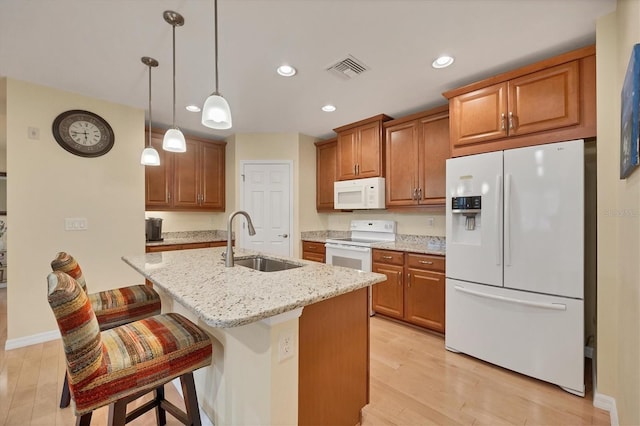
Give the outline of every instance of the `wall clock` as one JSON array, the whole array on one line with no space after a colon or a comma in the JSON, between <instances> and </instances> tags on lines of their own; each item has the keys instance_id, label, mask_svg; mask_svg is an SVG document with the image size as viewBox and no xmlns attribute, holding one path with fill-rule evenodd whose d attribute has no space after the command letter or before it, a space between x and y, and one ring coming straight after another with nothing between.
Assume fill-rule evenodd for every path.
<instances>
[{"instance_id":1,"label":"wall clock","mask_svg":"<svg viewBox=\"0 0 640 426\"><path fill-rule=\"evenodd\" d=\"M112 128L105 119L94 113L82 110L69 110L58 115L54 121L52 127L53 136L61 147L73 154L84 157L97 157L105 154L110 151L114 143L114 134Z\"/></svg>"}]
</instances>

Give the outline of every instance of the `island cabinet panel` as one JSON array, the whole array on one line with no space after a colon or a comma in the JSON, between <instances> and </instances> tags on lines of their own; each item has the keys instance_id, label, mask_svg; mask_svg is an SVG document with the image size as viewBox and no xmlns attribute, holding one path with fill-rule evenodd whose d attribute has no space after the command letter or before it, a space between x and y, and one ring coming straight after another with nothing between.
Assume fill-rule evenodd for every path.
<instances>
[{"instance_id":1,"label":"island cabinet panel","mask_svg":"<svg viewBox=\"0 0 640 426\"><path fill-rule=\"evenodd\" d=\"M595 68L595 46L589 46L478 82L444 93L450 103L451 156L458 156L575 139L596 137Z\"/></svg>"},{"instance_id":2,"label":"island cabinet panel","mask_svg":"<svg viewBox=\"0 0 640 426\"><path fill-rule=\"evenodd\" d=\"M316 207L317 211L330 211L334 210L334 183L337 179L338 172L337 163L337 138L315 143L316 147Z\"/></svg>"},{"instance_id":3,"label":"island cabinet panel","mask_svg":"<svg viewBox=\"0 0 640 426\"><path fill-rule=\"evenodd\" d=\"M302 259L314 261L321 263L326 263L326 249L323 243L307 241L302 241L303 250L303 254Z\"/></svg>"},{"instance_id":4,"label":"island cabinet panel","mask_svg":"<svg viewBox=\"0 0 640 426\"><path fill-rule=\"evenodd\" d=\"M445 333L445 257L412 253L407 253L385 250L373 249L373 272L384 273L387 277L387 281L373 285L372 304L374 312L432 330Z\"/></svg>"},{"instance_id":5,"label":"island cabinet panel","mask_svg":"<svg viewBox=\"0 0 640 426\"><path fill-rule=\"evenodd\" d=\"M337 134L337 163L338 173L337 180L345 180L361 178L384 176L384 137L382 126L383 122L390 120L388 116L382 114L364 120L334 129Z\"/></svg>"},{"instance_id":6,"label":"island cabinet panel","mask_svg":"<svg viewBox=\"0 0 640 426\"><path fill-rule=\"evenodd\" d=\"M401 207L420 207L437 205L444 206L445 198L446 163L450 155L448 105L396 120L384 123L386 139L386 204L388 208Z\"/></svg>"},{"instance_id":7,"label":"island cabinet panel","mask_svg":"<svg viewBox=\"0 0 640 426\"><path fill-rule=\"evenodd\" d=\"M215 141L191 137L186 138L187 151L183 153L173 153L162 150L162 143L163 133L157 130L152 130L152 144L160 154L161 160L161 166L145 166L146 210L181 211L225 211L225 142Z\"/></svg>"},{"instance_id":8,"label":"island cabinet panel","mask_svg":"<svg viewBox=\"0 0 640 426\"><path fill-rule=\"evenodd\" d=\"M299 368L298 403L298 425L355 425L361 423L361 410L369 401L369 325L367 288L363 288L343 295L309 305L305 307L299 320Z\"/></svg>"}]
</instances>

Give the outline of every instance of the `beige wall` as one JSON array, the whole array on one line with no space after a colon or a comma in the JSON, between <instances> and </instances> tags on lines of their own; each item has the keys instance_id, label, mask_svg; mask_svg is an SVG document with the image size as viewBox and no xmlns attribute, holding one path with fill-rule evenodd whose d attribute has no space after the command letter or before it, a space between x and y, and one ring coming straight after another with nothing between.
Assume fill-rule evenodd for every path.
<instances>
[{"instance_id":1,"label":"beige wall","mask_svg":"<svg viewBox=\"0 0 640 426\"><path fill-rule=\"evenodd\" d=\"M621 89L633 45L640 42L640 0L618 0L616 12L599 19L597 25L598 144L598 324L597 366L598 392L615 398L620 425L640 425L640 279L640 224L640 170L636 171L625 180L619 180L620 102Z\"/></svg>"},{"instance_id":2,"label":"beige wall","mask_svg":"<svg viewBox=\"0 0 640 426\"><path fill-rule=\"evenodd\" d=\"M354 219L369 219L392 220L396 221L397 226L396 233L401 234L424 235L445 237L445 216L443 207L442 211L436 210L424 211L417 213L392 213L385 210L371 210L348 213L333 213L328 215L328 229L343 231L348 231L350 221ZM433 218L433 227L429 223L429 218Z\"/></svg>"},{"instance_id":3,"label":"beige wall","mask_svg":"<svg viewBox=\"0 0 640 426\"><path fill-rule=\"evenodd\" d=\"M11 231L8 235L9 266L10 276L8 286L8 340L24 337L57 329L53 315L47 303L46 282L50 260L61 250L70 252L79 259L90 290L95 291L118 286L143 283L143 278L120 260L121 255L144 253L144 171L138 160L144 145L144 111L93 99L12 79L7 79L7 144L8 210ZM97 158L84 158L72 155L58 146L51 133L51 124L58 114L69 109L85 109L99 114L111 124L115 134L115 145L108 154ZM83 217L88 219L88 231L64 231L66 217ZM27 127L40 128L40 140L27 139Z\"/></svg>"}]
</instances>

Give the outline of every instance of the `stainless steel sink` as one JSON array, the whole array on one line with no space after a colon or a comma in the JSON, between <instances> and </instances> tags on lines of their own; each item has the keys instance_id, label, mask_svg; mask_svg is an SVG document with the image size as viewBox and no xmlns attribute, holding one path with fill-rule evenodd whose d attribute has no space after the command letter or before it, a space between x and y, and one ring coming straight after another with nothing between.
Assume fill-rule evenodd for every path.
<instances>
[{"instance_id":1,"label":"stainless steel sink","mask_svg":"<svg viewBox=\"0 0 640 426\"><path fill-rule=\"evenodd\" d=\"M264 272L272 272L285 270L298 268L304 266L287 261L267 258L260 256L253 256L253 257L238 259L234 259L235 264L259 271Z\"/></svg>"}]
</instances>

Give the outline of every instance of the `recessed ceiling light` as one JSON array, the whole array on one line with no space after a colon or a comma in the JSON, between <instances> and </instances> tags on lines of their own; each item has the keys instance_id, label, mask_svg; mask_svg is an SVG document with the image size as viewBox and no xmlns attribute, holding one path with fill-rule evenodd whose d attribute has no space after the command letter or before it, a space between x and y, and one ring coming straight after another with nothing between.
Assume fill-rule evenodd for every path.
<instances>
[{"instance_id":1,"label":"recessed ceiling light","mask_svg":"<svg viewBox=\"0 0 640 426\"><path fill-rule=\"evenodd\" d=\"M199 106L195 105L188 105L185 107L187 111L194 112L200 112L201 110L201 108Z\"/></svg>"},{"instance_id":2,"label":"recessed ceiling light","mask_svg":"<svg viewBox=\"0 0 640 426\"><path fill-rule=\"evenodd\" d=\"M320 109L325 112L332 112L336 110L336 107L334 105L328 104L326 105L325 105Z\"/></svg>"},{"instance_id":3,"label":"recessed ceiling light","mask_svg":"<svg viewBox=\"0 0 640 426\"><path fill-rule=\"evenodd\" d=\"M277 70L278 74L282 76L289 77L294 76L297 72L297 70L293 67L289 65L282 65L277 68Z\"/></svg>"},{"instance_id":4,"label":"recessed ceiling light","mask_svg":"<svg viewBox=\"0 0 640 426\"><path fill-rule=\"evenodd\" d=\"M443 55L434 60L432 64L432 67L437 69L444 68L449 66L454 62L454 58L450 56Z\"/></svg>"}]
</instances>

